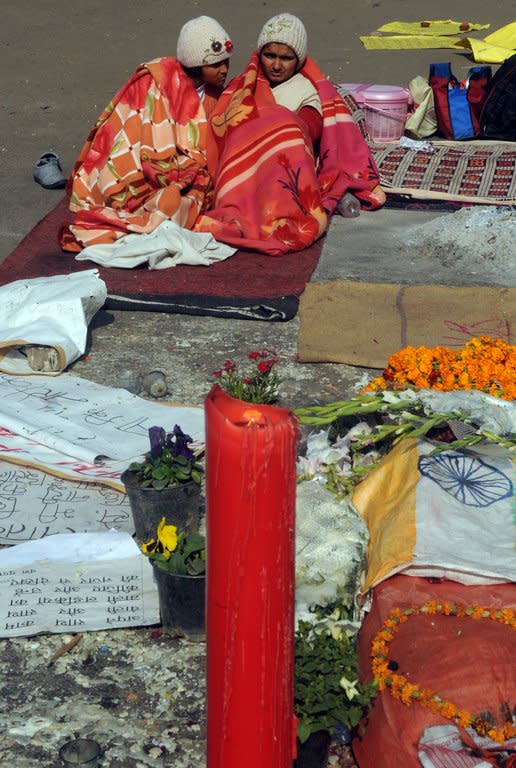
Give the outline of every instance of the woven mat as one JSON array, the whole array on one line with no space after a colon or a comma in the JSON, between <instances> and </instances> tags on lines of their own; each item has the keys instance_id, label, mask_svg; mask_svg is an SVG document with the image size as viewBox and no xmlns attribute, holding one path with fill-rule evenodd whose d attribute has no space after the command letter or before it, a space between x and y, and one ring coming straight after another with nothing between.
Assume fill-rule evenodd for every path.
<instances>
[{"instance_id":1,"label":"woven mat","mask_svg":"<svg viewBox=\"0 0 516 768\"><path fill-rule=\"evenodd\" d=\"M463 203L516 205L516 142L504 142L480 140L464 142L430 140L434 151L426 152L401 147L395 142L384 144L374 144L368 132L364 111L358 105L351 94L341 86L336 87L349 109L354 121L370 146L379 168L381 183L388 195L387 206L392 207L408 207L409 199Z\"/></svg>"},{"instance_id":2,"label":"woven mat","mask_svg":"<svg viewBox=\"0 0 516 768\"><path fill-rule=\"evenodd\" d=\"M0 286L16 280L81 271L90 268L98 268L109 294L104 308L133 311L149 311L267 321L288 321L296 315L300 295L318 263L323 243L321 239L305 250L276 258L248 251L239 251L227 260L207 266L180 265L162 270L149 270L146 266L130 269L99 267L92 262L75 261L72 254L61 252L57 238L61 225L71 217L64 197L59 204L38 223L5 260L0 273Z\"/></svg>"},{"instance_id":3,"label":"woven mat","mask_svg":"<svg viewBox=\"0 0 516 768\"><path fill-rule=\"evenodd\" d=\"M371 147L380 171L381 183L388 195L407 194L416 199L436 199L479 204L516 205L516 143L479 141L471 142L436 142L432 142L433 152L418 151L401 147L396 144L375 145Z\"/></svg>"}]
</instances>

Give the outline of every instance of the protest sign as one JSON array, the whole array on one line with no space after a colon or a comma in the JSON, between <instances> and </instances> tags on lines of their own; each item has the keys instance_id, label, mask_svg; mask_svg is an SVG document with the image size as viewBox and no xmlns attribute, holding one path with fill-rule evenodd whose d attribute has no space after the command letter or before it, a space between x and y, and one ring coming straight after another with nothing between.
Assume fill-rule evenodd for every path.
<instances>
[{"instance_id":1,"label":"protest sign","mask_svg":"<svg viewBox=\"0 0 516 768\"><path fill-rule=\"evenodd\" d=\"M32 541L0 551L0 637L29 636L42 632L65 633L150 625L159 623L159 601L151 565L128 533L112 532L105 533L60 534L37 541Z\"/></svg>"}]
</instances>

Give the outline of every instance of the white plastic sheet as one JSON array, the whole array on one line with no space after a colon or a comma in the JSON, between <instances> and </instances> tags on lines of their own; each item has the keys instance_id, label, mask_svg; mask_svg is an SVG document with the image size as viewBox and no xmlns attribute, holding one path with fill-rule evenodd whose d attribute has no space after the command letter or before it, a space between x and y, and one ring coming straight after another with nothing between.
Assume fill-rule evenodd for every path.
<instances>
[{"instance_id":1,"label":"white plastic sheet","mask_svg":"<svg viewBox=\"0 0 516 768\"><path fill-rule=\"evenodd\" d=\"M107 291L104 281L100 279L98 270L93 269L66 275L59 275L16 281L0 287L0 371L17 374L34 374L24 351L19 348L35 346L49 347L53 350L56 370L46 370L37 372L48 375L56 375L85 353L88 325L94 315L105 303Z\"/></svg>"},{"instance_id":2,"label":"white plastic sheet","mask_svg":"<svg viewBox=\"0 0 516 768\"><path fill-rule=\"evenodd\" d=\"M149 450L148 430L152 425L162 426L169 432L176 423L196 441L204 441L204 413L202 408L170 406L145 400L122 389L108 387L65 373L57 379L42 380L39 376L16 377L0 373L0 425L8 430L69 457L93 464L104 458L129 461ZM10 456L8 451L2 458L9 460Z\"/></svg>"},{"instance_id":3,"label":"white plastic sheet","mask_svg":"<svg viewBox=\"0 0 516 768\"><path fill-rule=\"evenodd\" d=\"M58 534L37 541L31 541L0 551L0 637L29 636L41 632L65 633L148 625L159 623L159 599L151 565L128 533L116 531L90 533Z\"/></svg>"}]
</instances>

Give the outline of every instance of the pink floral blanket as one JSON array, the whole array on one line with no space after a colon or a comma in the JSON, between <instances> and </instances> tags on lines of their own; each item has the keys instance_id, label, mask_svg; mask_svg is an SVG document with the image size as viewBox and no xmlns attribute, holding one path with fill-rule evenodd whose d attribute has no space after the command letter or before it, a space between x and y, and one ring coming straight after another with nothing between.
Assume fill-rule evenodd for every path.
<instances>
[{"instance_id":1,"label":"pink floral blanket","mask_svg":"<svg viewBox=\"0 0 516 768\"><path fill-rule=\"evenodd\" d=\"M330 216L341 198L348 189L359 198L364 209L380 208L386 200L380 187L377 167L369 148L341 97L311 59L307 59L301 71L315 86L319 94L323 112L323 128L317 158L305 125L294 112L276 104L268 82L262 72L255 53L243 74L234 79L222 94L210 119L208 135L208 166L215 183L215 199L210 210L200 215L195 225L195 230L211 232L219 240L243 249L250 249L276 256L308 247L327 230Z\"/></svg>"}]
</instances>

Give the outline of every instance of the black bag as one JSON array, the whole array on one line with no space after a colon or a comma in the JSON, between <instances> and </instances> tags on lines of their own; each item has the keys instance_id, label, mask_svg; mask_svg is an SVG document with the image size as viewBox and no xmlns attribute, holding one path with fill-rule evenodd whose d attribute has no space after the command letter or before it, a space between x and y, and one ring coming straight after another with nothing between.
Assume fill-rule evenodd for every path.
<instances>
[{"instance_id":1,"label":"black bag","mask_svg":"<svg viewBox=\"0 0 516 768\"><path fill-rule=\"evenodd\" d=\"M504 62L491 79L480 115L481 138L516 141L516 53Z\"/></svg>"}]
</instances>

